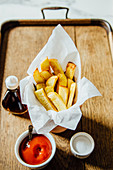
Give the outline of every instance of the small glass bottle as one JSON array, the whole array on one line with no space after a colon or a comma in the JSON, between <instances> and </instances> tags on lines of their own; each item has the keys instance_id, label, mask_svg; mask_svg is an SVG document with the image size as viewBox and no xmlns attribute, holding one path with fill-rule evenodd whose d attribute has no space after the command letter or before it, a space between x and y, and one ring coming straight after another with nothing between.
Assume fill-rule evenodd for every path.
<instances>
[{"instance_id":1,"label":"small glass bottle","mask_svg":"<svg viewBox=\"0 0 113 170\"><path fill-rule=\"evenodd\" d=\"M8 111L13 113L14 114L25 114L23 113L27 112L27 106L23 104L22 104L20 96L20 90L18 84L18 78L15 76L10 76L6 78L5 82L6 84L7 90L2 101L2 106Z\"/></svg>"}]
</instances>

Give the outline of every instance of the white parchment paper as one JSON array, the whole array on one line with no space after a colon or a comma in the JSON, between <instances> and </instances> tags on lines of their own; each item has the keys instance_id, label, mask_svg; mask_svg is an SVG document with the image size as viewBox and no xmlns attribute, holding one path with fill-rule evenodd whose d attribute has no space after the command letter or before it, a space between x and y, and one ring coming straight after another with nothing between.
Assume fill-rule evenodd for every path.
<instances>
[{"instance_id":1,"label":"white parchment paper","mask_svg":"<svg viewBox=\"0 0 113 170\"><path fill-rule=\"evenodd\" d=\"M49 132L58 125L73 130L75 130L79 121L80 121L82 114L79 106L85 102L89 98L97 96L101 96L100 92L97 89L89 80L84 77L81 80L81 67L80 56L78 51L75 45L72 40L60 24L59 26L56 26L51 35L47 43L32 62L27 72L29 76L26 77L20 81L20 90L22 102L23 104L27 104L30 117L31 120L34 127L38 134L39 133L47 133ZM78 96L76 104L64 111L56 112L52 110L46 111L46 110L40 103L36 98L34 94L34 88L33 83L35 83L33 79L33 73L37 66L40 71L40 63L48 56L49 60L51 58L59 59L58 60L62 67L64 71L65 71L67 63L70 61L76 64L77 68L75 74L76 79L77 77Z\"/></svg>"}]
</instances>

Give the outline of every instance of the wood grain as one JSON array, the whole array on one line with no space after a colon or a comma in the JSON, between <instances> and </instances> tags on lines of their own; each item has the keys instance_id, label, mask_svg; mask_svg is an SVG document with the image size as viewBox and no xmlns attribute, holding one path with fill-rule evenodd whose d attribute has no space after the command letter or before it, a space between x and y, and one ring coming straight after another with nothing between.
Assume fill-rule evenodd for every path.
<instances>
[{"instance_id":1,"label":"wood grain","mask_svg":"<svg viewBox=\"0 0 113 170\"><path fill-rule=\"evenodd\" d=\"M6 90L5 83L6 76L13 75L17 76L20 81L23 78L27 75L26 73L29 66L32 61L47 42L48 39L51 34L54 27L39 26L37 27L17 27L7 31L5 34L4 40L3 45L4 43L4 47L2 50L2 58L6 58L2 61L5 63L4 66L4 72L2 88L2 99ZM1 133L2 131L1 138L1 158L0 156L1 162L1 170L12 170L17 170L30 169L21 165L17 160L14 154L14 146L16 141L18 137L23 131L27 130L29 124L31 124L31 123L27 114L19 117L8 113L1 106ZM84 166L81 160L76 160L70 153L69 145L69 141L71 137L75 132L75 131L70 132L72 131L67 130L67 131L59 135L53 134L54 137L57 145L57 150L54 158L51 162L46 168L47 169L60 169L69 169L70 167L71 166L73 170L78 165L80 169ZM74 31L74 27L65 26L64 28L73 40L74 42L75 40ZM76 131L80 131L81 125L79 125Z\"/></svg>"},{"instance_id":2,"label":"wood grain","mask_svg":"<svg viewBox=\"0 0 113 170\"><path fill-rule=\"evenodd\" d=\"M82 65L82 76L84 76L87 78L95 85L102 95L102 97L96 97L89 100L84 103L82 109L83 114L82 123L82 130L87 132L91 134L93 137L95 141L95 149L91 156L85 161L85 165L86 169L92 169L91 166L95 169L112 169L113 167L113 147L112 143L113 135L112 131L113 121L113 108L112 110L113 102L113 68L111 54L110 52L108 40L106 32L103 28L99 27L76 27L76 37L77 47L80 53Z\"/></svg>"},{"instance_id":3,"label":"wood grain","mask_svg":"<svg viewBox=\"0 0 113 170\"><path fill-rule=\"evenodd\" d=\"M113 68L110 50L107 33L104 28L96 26L64 26L64 28L70 36L77 46L79 52L81 57L82 67L82 76L85 76L87 78L98 88L102 95L102 97L97 97L90 99L83 104L82 108L83 116L76 130L75 131L67 130L65 132L58 134L52 134L55 139L57 147L56 153L54 157L50 163L45 169L49 170L54 169L80 170L89 169L112 169L113 165L112 161L113 155L112 141L113 137L112 132L112 125L113 111L112 107L113 103ZM1 90L1 99L6 91L5 80L7 76L11 75L15 75L18 77L19 81L27 75L27 70L29 66L32 61L47 42L49 37L51 34L54 27L51 20L48 23L49 26L25 26L26 21L24 21L24 27L18 26L12 29L6 30L3 42L1 58L1 67L0 69L1 73L0 82L2 83ZM21 165L17 160L14 154L14 146L17 139L20 134L28 128L28 126L31 122L28 115L26 114L22 116L15 116L10 114L6 111L0 106L1 133L0 146L0 170L25 170L30 169ZM87 132L91 134L95 141L95 149L89 158L83 160L77 159L71 155L69 145L69 141L72 135L79 131L83 131ZM69 22L64 20L62 23L65 25L70 23L74 24L75 20ZM81 23L84 21L80 21Z\"/></svg>"}]
</instances>

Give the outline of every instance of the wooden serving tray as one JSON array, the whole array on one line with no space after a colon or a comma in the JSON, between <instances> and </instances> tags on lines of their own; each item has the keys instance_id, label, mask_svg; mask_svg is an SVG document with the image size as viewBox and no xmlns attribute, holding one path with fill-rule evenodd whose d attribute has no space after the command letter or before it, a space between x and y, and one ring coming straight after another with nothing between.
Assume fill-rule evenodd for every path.
<instances>
[{"instance_id":1,"label":"wooden serving tray","mask_svg":"<svg viewBox=\"0 0 113 170\"><path fill-rule=\"evenodd\" d=\"M113 169L113 153L112 142L113 136L112 132L113 122L113 57L112 31L112 27L106 21L89 19L85 20L69 19L64 19L62 20L26 20L10 21L3 24L1 30L1 39L0 62L0 75L1 101L3 97L6 90L5 84L5 80L7 76L11 75L15 75L18 77L19 81L27 75L27 70L29 66L32 61L47 42L54 28L57 24L61 24L70 36L74 42L77 47L80 54L82 67L82 77L84 76L87 78L95 85L102 95L102 97L98 97L92 98L85 102L81 108L83 115L81 120L75 131L67 130L65 132L58 134L52 134L55 139L57 147L56 153L54 157L50 163L45 169L49 170L58 169L80 170L89 169L87 170L96 169ZM4 110L1 105L0 114L1 123L0 148L1 148L0 155L0 170L25 170L29 169L20 164L17 160L14 153L14 146L17 139L20 134L28 128L28 126L31 122L28 115L18 116L13 115ZM69 144L70 139L72 135L80 131L84 131L89 133L94 138L95 142L95 148L93 152L87 159L83 160L78 159L71 155Z\"/></svg>"}]
</instances>

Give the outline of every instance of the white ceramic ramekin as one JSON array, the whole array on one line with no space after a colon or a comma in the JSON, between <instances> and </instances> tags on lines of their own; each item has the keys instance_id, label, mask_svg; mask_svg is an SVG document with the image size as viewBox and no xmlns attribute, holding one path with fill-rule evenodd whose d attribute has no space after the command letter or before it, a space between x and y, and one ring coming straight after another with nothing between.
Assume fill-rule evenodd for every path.
<instances>
[{"instance_id":1,"label":"white ceramic ramekin","mask_svg":"<svg viewBox=\"0 0 113 170\"><path fill-rule=\"evenodd\" d=\"M77 134L73 135L70 141L70 148L73 155L78 158L82 159L86 158L91 154L94 149L94 144L95 146L93 138L87 133L85 132L78 132L80 133L75 133Z\"/></svg>"},{"instance_id":2,"label":"white ceramic ramekin","mask_svg":"<svg viewBox=\"0 0 113 170\"><path fill-rule=\"evenodd\" d=\"M18 161L23 165L30 168L35 169L41 169L45 167L46 165L47 167L47 164L51 161L55 154L56 149L56 145L55 141L53 137L50 133L44 134L44 136L46 136L48 138L52 145L52 152L50 157L44 162L40 164L36 165L31 165L24 162L21 158L19 152L19 148L22 141L27 135L28 137L28 130L24 132L18 137L18 138L15 145L15 154ZM34 129L32 133L35 134L36 132Z\"/></svg>"}]
</instances>

